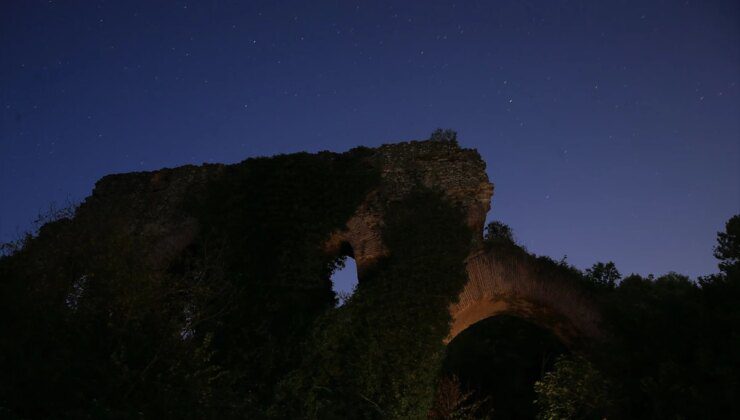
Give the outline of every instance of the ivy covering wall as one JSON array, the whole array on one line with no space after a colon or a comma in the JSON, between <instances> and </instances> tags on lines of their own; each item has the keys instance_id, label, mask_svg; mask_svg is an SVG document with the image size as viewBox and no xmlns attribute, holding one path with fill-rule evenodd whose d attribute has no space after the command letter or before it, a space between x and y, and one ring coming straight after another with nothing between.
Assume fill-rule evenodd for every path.
<instances>
[{"instance_id":1,"label":"ivy covering wall","mask_svg":"<svg viewBox=\"0 0 740 420\"><path fill-rule=\"evenodd\" d=\"M0 414L12 418L138 418L242 418L423 417L431 404L449 319L447 308L465 281L464 263L472 239L461 210L449 203L441 193L416 186L401 201L388 202L382 235L389 252L363 279L355 295L339 309L329 279L341 255L328 255L322 247L332 231L341 229L369 192L378 186L380 177L368 148L343 153L297 154L247 160L237 165L167 170L162 173L180 194L161 197L159 175L144 173L106 180L73 216L48 223L34 236L25 237L0 263ZM157 211L185 226L196 225L192 241L164 266L158 263L168 251L168 243L152 242L163 231L176 238L180 231L158 221Z\"/></svg>"},{"instance_id":2,"label":"ivy covering wall","mask_svg":"<svg viewBox=\"0 0 740 420\"><path fill-rule=\"evenodd\" d=\"M466 277L464 263L471 241L471 232L464 223L462 212L448 203L439 192L417 187L402 201L390 204L383 233L384 243L389 247L389 256L379 261L376 267L361 280L357 290L345 305L328 313L320 319L306 348L307 355L301 367L282 383L281 398L272 413L279 417L338 418L425 418L431 406L436 383L444 353L443 340L449 332L449 306L463 287Z\"/></svg>"}]
</instances>

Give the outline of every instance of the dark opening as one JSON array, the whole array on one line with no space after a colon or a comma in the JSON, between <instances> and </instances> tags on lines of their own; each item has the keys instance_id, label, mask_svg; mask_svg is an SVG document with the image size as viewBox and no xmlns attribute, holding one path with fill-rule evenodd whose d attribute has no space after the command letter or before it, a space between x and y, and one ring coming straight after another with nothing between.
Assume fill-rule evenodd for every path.
<instances>
[{"instance_id":1,"label":"dark opening","mask_svg":"<svg viewBox=\"0 0 740 420\"><path fill-rule=\"evenodd\" d=\"M453 339L448 345L440 381L442 394L456 394L458 398L465 397L466 401L463 405L473 409L476 418L487 418L488 414L497 419L530 419L536 416L534 383L542 378L546 372L552 369L556 358L568 351L557 337L549 331L517 317L503 315L486 319L473 325ZM438 390L437 405L440 403L440 390ZM454 399L454 395L441 398Z\"/></svg>"},{"instance_id":2,"label":"dark opening","mask_svg":"<svg viewBox=\"0 0 740 420\"><path fill-rule=\"evenodd\" d=\"M337 298L337 305L342 306L354 292L358 283L358 273L351 246L347 243L343 243L340 251L341 255L336 262L336 266L331 276L332 288Z\"/></svg>"}]
</instances>

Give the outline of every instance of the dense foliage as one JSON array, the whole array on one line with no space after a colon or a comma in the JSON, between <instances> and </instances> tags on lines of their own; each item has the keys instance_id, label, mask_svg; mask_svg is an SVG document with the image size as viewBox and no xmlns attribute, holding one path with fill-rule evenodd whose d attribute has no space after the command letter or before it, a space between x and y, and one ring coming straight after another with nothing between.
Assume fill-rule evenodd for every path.
<instances>
[{"instance_id":1,"label":"dense foliage","mask_svg":"<svg viewBox=\"0 0 740 420\"><path fill-rule=\"evenodd\" d=\"M544 374L541 380L535 382L534 390L538 396L534 404L540 408L536 418L544 420L575 419L598 419L604 417L604 413L611 403L609 384L587 359L577 356L562 355L556 360L551 371Z\"/></svg>"},{"instance_id":2,"label":"dense foliage","mask_svg":"<svg viewBox=\"0 0 740 420\"><path fill-rule=\"evenodd\" d=\"M740 392L740 272L738 265L740 245L740 216L734 216L727 224L725 232L721 232L715 254L720 260L720 273L698 279L697 283L682 275L671 273L656 278L631 275L625 278L616 286L603 293L602 299L611 337L596 354L595 360L614 384L615 417L687 418L727 418L740 416L740 408L737 403Z\"/></svg>"},{"instance_id":3,"label":"dense foliage","mask_svg":"<svg viewBox=\"0 0 740 420\"><path fill-rule=\"evenodd\" d=\"M192 340L202 340L209 337L214 354L213 362L222 368L218 404L224 413L237 413L254 417L264 416L274 396L274 387L285 374L297 367L302 357L300 345L307 337L315 318L335 306L336 298L331 290L330 278L337 256L328 255L320 248L331 232L342 227L377 180L376 171L361 160L365 151L358 149L348 155L321 153L317 155L297 154L249 160L248 165L233 166L210 186L206 198L191 204L191 209L204 226L204 232L193 250L194 258L186 258L192 263L185 272L199 272L192 264L208 267L206 281L209 286L223 284L217 294L202 305L190 305L193 321L197 323ZM211 259L212 254L218 255L217 262Z\"/></svg>"},{"instance_id":4,"label":"dense foliage","mask_svg":"<svg viewBox=\"0 0 740 420\"><path fill-rule=\"evenodd\" d=\"M565 346L551 333L533 324L516 317L502 315L481 321L459 334L448 346L442 374L446 377L459 378L463 391L475 393L467 400L483 401L476 412L467 418L481 418L489 412L494 419L533 418L536 412L532 402L536 398L533 383L551 369L557 357L567 352Z\"/></svg>"},{"instance_id":5,"label":"dense foliage","mask_svg":"<svg viewBox=\"0 0 740 420\"><path fill-rule=\"evenodd\" d=\"M0 405L4 416L40 418L100 417L105 418L197 418L225 416L260 416L270 404L275 383L300 362L299 344L308 336L313 320L336 303L329 279L336 256L325 255L320 248L330 232L342 226L378 179L377 171L362 159L367 154L360 148L348 154L300 154L250 160L227 168L207 186L208 195L188 194L201 200L187 202L183 211L199 220L201 234L190 248L168 268L148 265L151 244L131 230L127 190L108 198L110 206L103 211L92 211L84 204L73 219L64 218L43 226L36 238L28 237L13 254L0 259Z\"/></svg>"},{"instance_id":6,"label":"dense foliage","mask_svg":"<svg viewBox=\"0 0 740 420\"><path fill-rule=\"evenodd\" d=\"M382 237L390 255L377 263L373 271L364 275L355 292L346 304L329 313L321 319L307 348L308 355L302 367L284 383L284 395L279 404L280 417L295 418L304 416L317 419L374 418L424 418L431 407L436 383L444 351L443 340L448 333L449 315L448 307L465 283L464 260L469 251L471 233L464 223L461 211L447 203L441 193L418 188L400 202L389 204Z\"/></svg>"},{"instance_id":7,"label":"dense foliage","mask_svg":"<svg viewBox=\"0 0 740 420\"><path fill-rule=\"evenodd\" d=\"M179 337L182 306L172 291L185 286L184 282L143 265L142 245L134 236L125 234L126 224L117 214L103 215L81 214L75 220L63 219L44 225L36 238L27 238L23 247L11 256L0 259L0 369L3 373L0 383L0 403L6 411L24 418L66 418L91 416L129 419L141 411L157 413L176 410L183 399L201 400L200 395L192 393L204 380L208 351L204 342L189 351L183 351L186 344Z\"/></svg>"}]
</instances>

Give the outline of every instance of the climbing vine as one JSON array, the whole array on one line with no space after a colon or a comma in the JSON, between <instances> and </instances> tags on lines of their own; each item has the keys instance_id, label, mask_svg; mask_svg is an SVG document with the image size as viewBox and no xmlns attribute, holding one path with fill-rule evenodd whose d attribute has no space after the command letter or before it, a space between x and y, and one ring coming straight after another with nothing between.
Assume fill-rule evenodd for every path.
<instances>
[{"instance_id":1,"label":"climbing vine","mask_svg":"<svg viewBox=\"0 0 740 420\"><path fill-rule=\"evenodd\" d=\"M283 382L281 399L273 413L278 417L308 415L312 418L424 418L431 407L437 378L444 352L443 340L447 335L450 321L448 307L465 283L464 261L471 241L471 232L465 224L461 210L450 204L440 192L418 187L401 201L389 204L382 238L389 252L361 281L356 292L345 305L330 312L320 319L306 348L308 354L301 367Z\"/></svg>"}]
</instances>

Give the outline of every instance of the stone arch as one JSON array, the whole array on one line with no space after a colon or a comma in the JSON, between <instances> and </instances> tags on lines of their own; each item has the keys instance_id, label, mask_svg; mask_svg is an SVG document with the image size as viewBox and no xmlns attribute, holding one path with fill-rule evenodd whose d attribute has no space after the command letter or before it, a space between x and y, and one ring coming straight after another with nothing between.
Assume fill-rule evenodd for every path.
<instances>
[{"instance_id":1,"label":"stone arch","mask_svg":"<svg viewBox=\"0 0 740 420\"><path fill-rule=\"evenodd\" d=\"M588 296L574 280L555 270L547 269L532 256L523 251L501 253L494 251L486 251L469 257L466 266L468 281L458 298L458 302L450 306L450 314L452 318L450 333L444 343L448 343L461 332L477 322L496 315L509 314L521 317L552 331L566 344L571 345L584 339L596 338L601 335L599 327L600 315L595 305Z\"/></svg>"}]
</instances>

